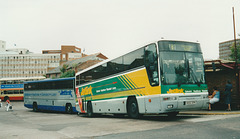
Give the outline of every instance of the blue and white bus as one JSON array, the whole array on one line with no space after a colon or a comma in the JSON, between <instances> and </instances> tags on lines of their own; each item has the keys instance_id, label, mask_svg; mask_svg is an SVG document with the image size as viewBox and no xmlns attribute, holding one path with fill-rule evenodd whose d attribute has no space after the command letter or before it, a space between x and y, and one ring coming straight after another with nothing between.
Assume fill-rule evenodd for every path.
<instances>
[{"instance_id":1,"label":"blue and white bus","mask_svg":"<svg viewBox=\"0 0 240 139\"><path fill-rule=\"evenodd\" d=\"M74 77L70 78L50 79L43 80L37 81L24 82L24 106L28 108L32 108L34 112L35 111L44 110L55 111L59 111L69 113L77 112L76 109L75 105L76 99L75 101L76 96L75 91L75 78Z\"/></svg>"}]
</instances>

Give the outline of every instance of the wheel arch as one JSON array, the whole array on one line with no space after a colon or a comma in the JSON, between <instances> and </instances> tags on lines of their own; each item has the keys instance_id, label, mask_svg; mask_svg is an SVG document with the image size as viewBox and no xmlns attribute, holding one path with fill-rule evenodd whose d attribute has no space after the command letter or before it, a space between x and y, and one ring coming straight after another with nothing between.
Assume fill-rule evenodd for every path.
<instances>
[{"instance_id":1,"label":"wheel arch","mask_svg":"<svg viewBox=\"0 0 240 139\"><path fill-rule=\"evenodd\" d=\"M138 103L136 96L128 96L126 103L126 109L128 113L128 104L131 99L135 99L137 102Z\"/></svg>"},{"instance_id":2,"label":"wheel arch","mask_svg":"<svg viewBox=\"0 0 240 139\"><path fill-rule=\"evenodd\" d=\"M10 100L9 96L4 96L4 101Z\"/></svg>"},{"instance_id":3,"label":"wheel arch","mask_svg":"<svg viewBox=\"0 0 240 139\"><path fill-rule=\"evenodd\" d=\"M72 103L68 102L65 104L65 107L69 105L72 105Z\"/></svg>"},{"instance_id":4,"label":"wheel arch","mask_svg":"<svg viewBox=\"0 0 240 139\"><path fill-rule=\"evenodd\" d=\"M72 103L68 102L67 102L65 106L65 112L69 114L73 113L73 107Z\"/></svg>"},{"instance_id":5,"label":"wheel arch","mask_svg":"<svg viewBox=\"0 0 240 139\"><path fill-rule=\"evenodd\" d=\"M39 109L38 110L38 105L36 101L33 101L32 105L34 113L35 111L36 113Z\"/></svg>"}]
</instances>

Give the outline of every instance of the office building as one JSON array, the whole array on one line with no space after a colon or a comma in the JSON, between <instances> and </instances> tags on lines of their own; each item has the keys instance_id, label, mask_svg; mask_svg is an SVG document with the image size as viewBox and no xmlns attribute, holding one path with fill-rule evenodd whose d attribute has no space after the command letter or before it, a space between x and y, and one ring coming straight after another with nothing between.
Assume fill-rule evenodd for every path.
<instances>
[{"instance_id":1,"label":"office building","mask_svg":"<svg viewBox=\"0 0 240 139\"><path fill-rule=\"evenodd\" d=\"M219 43L219 58L225 60L232 60L231 56L230 58L231 52L232 54L231 48L234 44L234 40L230 40L228 41L227 41ZM237 39L236 41L238 46L240 43L240 39Z\"/></svg>"},{"instance_id":2,"label":"office building","mask_svg":"<svg viewBox=\"0 0 240 139\"><path fill-rule=\"evenodd\" d=\"M0 41L0 78L8 78L29 77L38 77L46 75L47 72L59 66L63 63L68 61L69 60L76 59L82 57L81 50L81 49L74 46L63 46L62 45L61 50L45 50L40 54L36 54L31 52L27 49L23 48L10 49L6 49L6 42L4 41Z\"/></svg>"},{"instance_id":3,"label":"office building","mask_svg":"<svg viewBox=\"0 0 240 139\"><path fill-rule=\"evenodd\" d=\"M6 47L6 42L1 40L0 41L0 52L3 51L5 51Z\"/></svg>"},{"instance_id":4,"label":"office building","mask_svg":"<svg viewBox=\"0 0 240 139\"><path fill-rule=\"evenodd\" d=\"M0 78L8 78L27 77L36 77L45 75L47 72L48 68L54 68L59 66L60 56L59 54L42 54L24 53L24 54L13 52L15 51L8 51L0 53Z\"/></svg>"}]
</instances>

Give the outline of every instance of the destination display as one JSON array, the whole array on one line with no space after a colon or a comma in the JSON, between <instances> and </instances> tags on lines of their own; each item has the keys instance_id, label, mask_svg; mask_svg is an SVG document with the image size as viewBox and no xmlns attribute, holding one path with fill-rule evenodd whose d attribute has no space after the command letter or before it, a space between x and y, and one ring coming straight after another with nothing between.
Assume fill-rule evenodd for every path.
<instances>
[{"instance_id":1,"label":"destination display","mask_svg":"<svg viewBox=\"0 0 240 139\"><path fill-rule=\"evenodd\" d=\"M22 88L23 90L24 84L3 84L5 85L1 85L0 88L1 89L11 89Z\"/></svg>"},{"instance_id":2,"label":"destination display","mask_svg":"<svg viewBox=\"0 0 240 139\"><path fill-rule=\"evenodd\" d=\"M169 51L181 51L196 52L201 52L200 44L198 43L187 42L171 41L160 41L158 42L159 48L159 50L162 51L166 50Z\"/></svg>"}]
</instances>

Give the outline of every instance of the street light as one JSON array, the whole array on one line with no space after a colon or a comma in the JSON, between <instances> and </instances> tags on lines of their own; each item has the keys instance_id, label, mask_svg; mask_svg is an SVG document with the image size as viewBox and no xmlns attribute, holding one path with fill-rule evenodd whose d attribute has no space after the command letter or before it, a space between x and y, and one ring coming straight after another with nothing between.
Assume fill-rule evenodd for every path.
<instances>
[{"instance_id":1,"label":"street light","mask_svg":"<svg viewBox=\"0 0 240 139\"><path fill-rule=\"evenodd\" d=\"M233 21L234 35L234 48L235 54L234 52L235 58L235 69L236 81L236 85L237 93L239 93L239 76L237 58L238 58L237 55L237 49L236 42L237 44L236 39L235 23L234 8L235 7L232 7L233 17Z\"/></svg>"}]
</instances>

